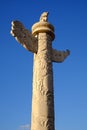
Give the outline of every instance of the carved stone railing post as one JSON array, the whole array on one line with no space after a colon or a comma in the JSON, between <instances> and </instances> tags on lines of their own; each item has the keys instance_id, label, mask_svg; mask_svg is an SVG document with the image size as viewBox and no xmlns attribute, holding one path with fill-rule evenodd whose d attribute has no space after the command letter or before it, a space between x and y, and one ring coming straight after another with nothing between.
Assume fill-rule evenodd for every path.
<instances>
[{"instance_id":1,"label":"carved stone railing post","mask_svg":"<svg viewBox=\"0 0 87 130\"><path fill-rule=\"evenodd\" d=\"M64 61L66 57L70 54L70 52L69 50L63 51L58 51L52 48L52 41L53 41L55 37L54 32L54 28L48 21L48 12L44 12L41 16L39 22L34 24L32 27L32 33L24 27L22 23L18 21L14 21L12 22L12 26L11 35L15 37L17 41L21 43L21 45L29 51L33 52L34 54L34 59L33 78L33 82L32 101L32 106L31 123L31 130L55 130L54 115L54 97L53 78L53 73L52 62L56 62L60 63Z\"/></svg>"}]
</instances>

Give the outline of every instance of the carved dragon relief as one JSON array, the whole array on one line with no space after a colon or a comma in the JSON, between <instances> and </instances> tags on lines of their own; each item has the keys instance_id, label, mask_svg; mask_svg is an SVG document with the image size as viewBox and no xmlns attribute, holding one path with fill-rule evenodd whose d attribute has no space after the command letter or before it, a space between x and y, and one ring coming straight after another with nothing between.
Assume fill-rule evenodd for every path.
<instances>
[{"instance_id":1,"label":"carved dragon relief","mask_svg":"<svg viewBox=\"0 0 87 130\"><path fill-rule=\"evenodd\" d=\"M33 115L33 119L34 125L37 120L39 127L39 128L43 127L48 129L49 130L54 130L54 124L53 126L54 122L54 119L52 117L48 116L47 118L43 116L41 117L36 116L36 117L35 119ZM38 126L33 126L36 128Z\"/></svg>"}]
</instances>

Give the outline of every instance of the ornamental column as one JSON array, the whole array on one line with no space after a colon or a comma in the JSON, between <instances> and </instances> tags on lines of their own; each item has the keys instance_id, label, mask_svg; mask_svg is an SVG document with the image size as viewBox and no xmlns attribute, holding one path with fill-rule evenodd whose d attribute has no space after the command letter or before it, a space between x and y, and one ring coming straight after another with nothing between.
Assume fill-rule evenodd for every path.
<instances>
[{"instance_id":1,"label":"ornamental column","mask_svg":"<svg viewBox=\"0 0 87 130\"><path fill-rule=\"evenodd\" d=\"M54 27L52 25L45 21L41 21L33 25L32 30L32 34L38 38L38 49L37 54L34 54L34 61L33 78L33 89L32 106L32 115L31 130L54 130L54 98L53 81L53 76L52 59L52 41L54 38Z\"/></svg>"},{"instance_id":2,"label":"ornamental column","mask_svg":"<svg viewBox=\"0 0 87 130\"><path fill-rule=\"evenodd\" d=\"M48 12L44 12L41 16L39 22L34 24L32 27L32 33L24 27L24 25L19 21L14 21L12 22L12 26L11 33L15 38L24 48L33 53L34 53L34 60L33 77L33 81L32 100L32 105L31 122L31 130L54 130L54 97L53 78L53 73L52 62L56 62L60 63L63 62L70 53L71 52L67 49L66 51L60 51L52 48L52 41L53 41L55 37L54 32L54 28L48 21Z\"/></svg>"}]
</instances>

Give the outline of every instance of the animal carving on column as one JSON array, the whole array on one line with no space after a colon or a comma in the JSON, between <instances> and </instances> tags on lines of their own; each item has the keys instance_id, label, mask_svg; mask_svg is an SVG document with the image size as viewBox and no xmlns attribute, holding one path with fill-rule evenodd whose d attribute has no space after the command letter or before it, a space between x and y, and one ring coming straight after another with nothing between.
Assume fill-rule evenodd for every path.
<instances>
[{"instance_id":1,"label":"animal carving on column","mask_svg":"<svg viewBox=\"0 0 87 130\"><path fill-rule=\"evenodd\" d=\"M48 14L50 13L47 12L43 12L45 13L42 13L40 17L40 21L45 22L49 21L48 20Z\"/></svg>"}]
</instances>

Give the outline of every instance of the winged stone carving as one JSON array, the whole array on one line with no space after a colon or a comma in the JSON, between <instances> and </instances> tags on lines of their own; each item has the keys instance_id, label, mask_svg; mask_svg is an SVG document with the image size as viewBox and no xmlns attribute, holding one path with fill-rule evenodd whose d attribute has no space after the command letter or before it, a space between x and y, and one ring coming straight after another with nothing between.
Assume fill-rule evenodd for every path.
<instances>
[{"instance_id":1,"label":"winged stone carving","mask_svg":"<svg viewBox=\"0 0 87 130\"><path fill-rule=\"evenodd\" d=\"M37 38L34 37L30 31L25 28L23 24L19 21L13 21L12 24L11 32L12 36L14 36L17 41L25 48L30 51L36 53L37 51Z\"/></svg>"},{"instance_id":2,"label":"winged stone carving","mask_svg":"<svg viewBox=\"0 0 87 130\"><path fill-rule=\"evenodd\" d=\"M12 36L14 36L17 41L25 48L29 51L34 52L32 53L37 53L38 49L38 37L34 37L30 31L24 27L24 25L19 21L13 21L12 24L11 32ZM70 56L70 51L68 50L64 51L60 51L52 48L52 61L55 62L59 62L60 63L64 61L69 54ZM40 22L46 22L48 18L48 12L44 12L44 14L43 12L40 18Z\"/></svg>"},{"instance_id":3,"label":"winged stone carving","mask_svg":"<svg viewBox=\"0 0 87 130\"><path fill-rule=\"evenodd\" d=\"M67 57L68 56L70 55L70 52L67 48L66 51L59 51L55 49L52 49L52 61L55 62L59 62L60 63L64 61Z\"/></svg>"}]
</instances>

